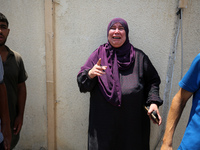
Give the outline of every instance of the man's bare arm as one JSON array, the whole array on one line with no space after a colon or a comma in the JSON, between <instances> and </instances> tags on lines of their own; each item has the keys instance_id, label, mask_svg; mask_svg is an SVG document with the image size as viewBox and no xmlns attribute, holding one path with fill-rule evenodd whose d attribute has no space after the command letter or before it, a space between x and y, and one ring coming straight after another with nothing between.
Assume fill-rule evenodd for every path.
<instances>
[{"instance_id":1,"label":"man's bare arm","mask_svg":"<svg viewBox=\"0 0 200 150\"><path fill-rule=\"evenodd\" d=\"M11 149L10 148L11 140L11 135L12 137L11 133L10 122L9 111L7 97L6 87L5 84L0 84L0 112L1 126L1 130L3 134L4 138L4 148L7 150Z\"/></svg>"},{"instance_id":2,"label":"man's bare arm","mask_svg":"<svg viewBox=\"0 0 200 150\"><path fill-rule=\"evenodd\" d=\"M172 148L173 134L174 136L175 129L181 116L183 110L187 102L192 95L194 93L192 93L181 88L174 97L172 101L171 107L170 108L167 120L165 132L163 139L163 144L161 148L161 150L171 150Z\"/></svg>"},{"instance_id":3,"label":"man's bare arm","mask_svg":"<svg viewBox=\"0 0 200 150\"><path fill-rule=\"evenodd\" d=\"M18 111L17 116L15 120L14 129L14 134L18 134L22 127L23 123L24 109L25 109L26 97L27 93L26 95L26 86L25 82L18 84L18 104L17 102Z\"/></svg>"}]
</instances>

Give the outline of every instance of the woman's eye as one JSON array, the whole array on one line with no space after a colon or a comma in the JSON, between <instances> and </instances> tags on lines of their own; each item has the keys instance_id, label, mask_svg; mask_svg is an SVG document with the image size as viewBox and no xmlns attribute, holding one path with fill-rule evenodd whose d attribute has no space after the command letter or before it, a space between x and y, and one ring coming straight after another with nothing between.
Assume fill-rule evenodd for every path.
<instances>
[{"instance_id":1,"label":"woman's eye","mask_svg":"<svg viewBox=\"0 0 200 150\"><path fill-rule=\"evenodd\" d=\"M112 30L116 30L117 29L113 27L109 28Z\"/></svg>"}]
</instances>

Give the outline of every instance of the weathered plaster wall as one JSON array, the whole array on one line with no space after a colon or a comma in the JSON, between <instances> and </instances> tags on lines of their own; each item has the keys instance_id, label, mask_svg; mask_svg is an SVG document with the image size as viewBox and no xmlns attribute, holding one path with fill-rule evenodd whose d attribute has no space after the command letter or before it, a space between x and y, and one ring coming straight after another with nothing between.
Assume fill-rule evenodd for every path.
<instances>
[{"instance_id":1,"label":"weathered plaster wall","mask_svg":"<svg viewBox=\"0 0 200 150\"><path fill-rule=\"evenodd\" d=\"M99 45L107 42L106 32L109 21L115 17L122 17L128 22L129 28L129 35L131 43L136 47L142 49L150 58L157 70L162 80L161 89L161 98L163 98L166 82L167 67L170 51L174 42L177 17L176 16L178 1L173 1L167 0L163 1L157 0L103 0L99 1L95 0L92 1L88 0L54 0L55 10L55 35L54 33L55 43L56 73L56 116L56 125L57 133L56 137L58 150L83 150L87 148L87 135L89 104L89 93L85 94L79 92L76 80L77 73L88 57ZM39 0L29 1L20 0L16 1L8 0L1 0L0 11L6 15L10 22L11 31L8 40L7 45L21 54L24 60L25 66L29 75L27 82L28 95L22 132L20 141L16 149L39 149L42 147L47 148L47 130L46 91L45 46L44 1ZM200 1L196 0L190 0L188 4L188 8L183 10L183 24L184 68L184 74L188 69L193 59L199 52L200 44L198 40L200 37L199 27L200 21L199 17L200 11ZM179 35L173 78L170 101L179 88L178 83L180 79L181 63L181 52L180 37ZM177 128L173 148L177 149L185 129L190 108L191 102L189 102ZM151 149L154 149L159 139L159 134L161 128L152 124Z\"/></svg>"}]
</instances>

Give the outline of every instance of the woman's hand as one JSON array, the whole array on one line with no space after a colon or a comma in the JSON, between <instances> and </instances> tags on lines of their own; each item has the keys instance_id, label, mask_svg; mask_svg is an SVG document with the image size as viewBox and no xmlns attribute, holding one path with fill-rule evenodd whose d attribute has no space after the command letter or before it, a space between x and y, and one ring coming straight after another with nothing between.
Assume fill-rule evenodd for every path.
<instances>
[{"instance_id":1,"label":"woman's hand","mask_svg":"<svg viewBox=\"0 0 200 150\"><path fill-rule=\"evenodd\" d=\"M105 69L106 71L107 66L101 66L101 59L100 57L96 65L94 65L92 69L88 72L88 74L91 79L97 76L101 76L105 74Z\"/></svg>"},{"instance_id":2,"label":"woman's hand","mask_svg":"<svg viewBox=\"0 0 200 150\"><path fill-rule=\"evenodd\" d=\"M153 111L157 111L156 112L158 116L158 120L159 119L158 125L161 125L162 121L162 119L159 112L158 106L155 104L151 104L150 106L147 114L148 114L150 119L156 124L158 124L152 119L151 114Z\"/></svg>"}]
</instances>

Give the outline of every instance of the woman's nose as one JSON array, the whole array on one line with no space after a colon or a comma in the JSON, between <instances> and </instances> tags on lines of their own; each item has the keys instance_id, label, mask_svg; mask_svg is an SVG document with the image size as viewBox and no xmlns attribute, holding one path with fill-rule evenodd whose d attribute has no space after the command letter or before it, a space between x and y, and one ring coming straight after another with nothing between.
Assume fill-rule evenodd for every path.
<instances>
[{"instance_id":1,"label":"woman's nose","mask_svg":"<svg viewBox=\"0 0 200 150\"><path fill-rule=\"evenodd\" d=\"M117 34L119 31L119 29L117 27L115 31Z\"/></svg>"}]
</instances>

